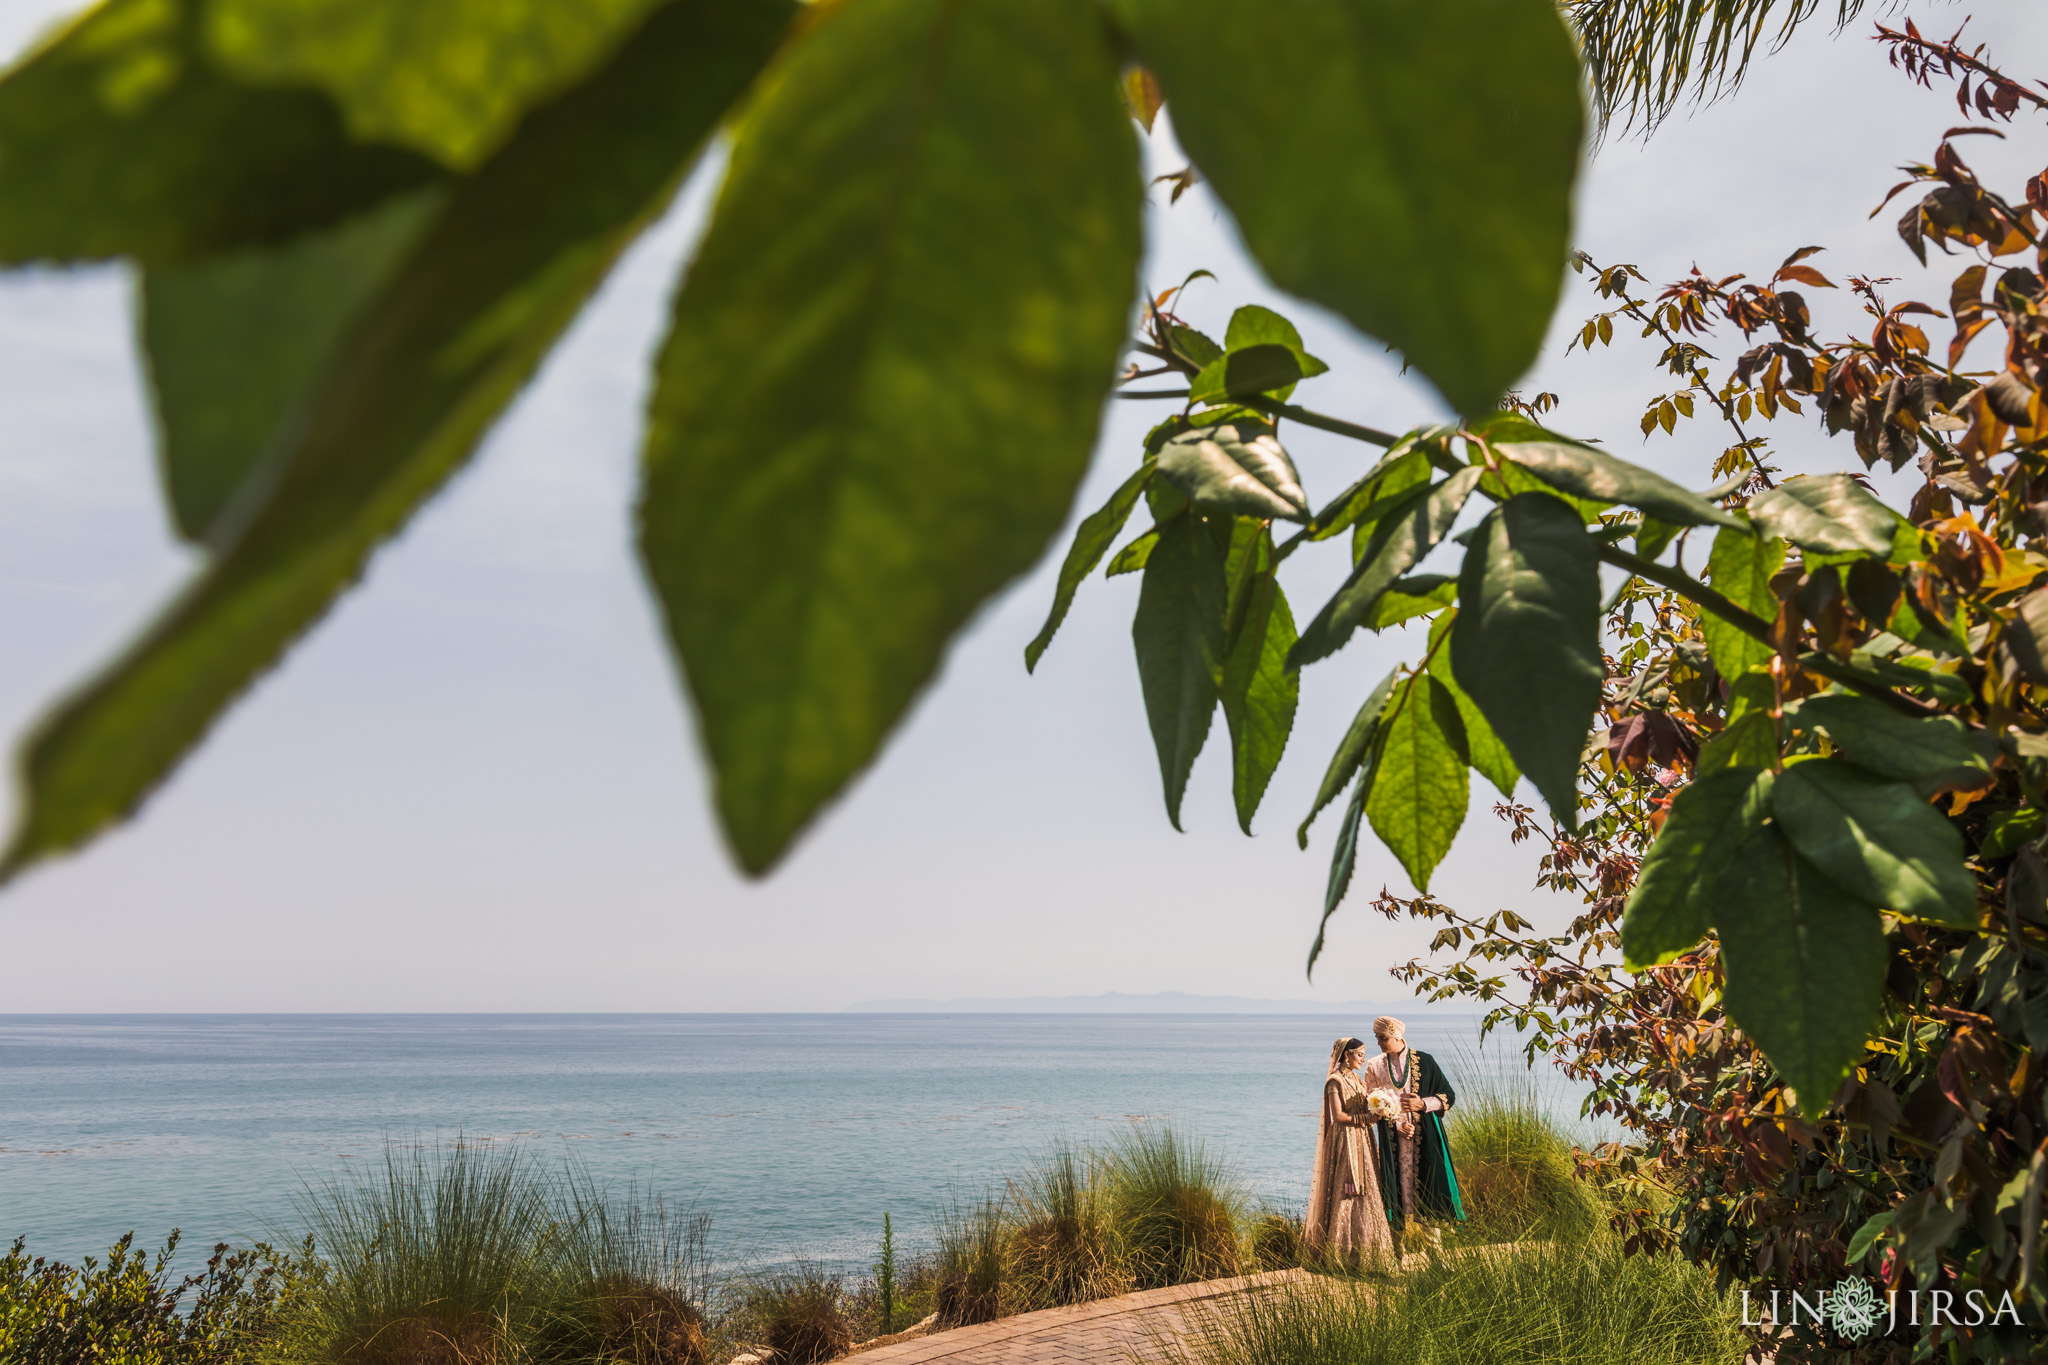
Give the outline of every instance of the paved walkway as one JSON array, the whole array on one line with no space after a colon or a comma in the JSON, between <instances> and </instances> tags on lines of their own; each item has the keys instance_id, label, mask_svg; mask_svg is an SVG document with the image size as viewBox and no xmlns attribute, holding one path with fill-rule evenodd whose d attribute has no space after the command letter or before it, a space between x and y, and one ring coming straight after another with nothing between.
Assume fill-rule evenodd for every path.
<instances>
[{"instance_id":1,"label":"paved walkway","mask_svg":"<svg viewBox=\"0 0 2048 1365\"><path fill-rule=\"evenodd\" d=\"M1188 1306L1309 1278L1303 1270L1284 1271L1141 1292L1067 1307L1044 1310L874 1348L851 1358L858 1365L921 1365L938 1361L949 1365L1069 1365L1080 1362L1121 1362L1146 1353L1160 1337L1178 1335L1185 1325Z\"/></svg>"}]
</instances>

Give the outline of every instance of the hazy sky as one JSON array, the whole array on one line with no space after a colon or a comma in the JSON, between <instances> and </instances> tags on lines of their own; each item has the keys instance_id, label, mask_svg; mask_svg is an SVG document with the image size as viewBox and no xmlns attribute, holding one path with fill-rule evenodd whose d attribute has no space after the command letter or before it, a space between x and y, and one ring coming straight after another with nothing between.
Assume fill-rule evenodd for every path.
<instances>
[{"instance_id":1,"label":"hazy sky","mask_svg":"<svg viewBox=\"0 0 2048 1365\"><path fill-rule=\"evenodd\" d=\"M1370 892L1407 884L1392 856L1370 843L1313 989L1301 979L1338 811L1326 812L1305 855L1291 837L1336 739L1367 687L1420 642L1390 631L1307 671L1298 727L1251 840L1235 830L1220 719L1175 834L1165 820L1129 642L1137 577L1090 581L1036 677L1025 676L1020 651L1041 620L1065 537L956 644L942 677L870 772L765 884L736 876L708 815L703 768L627 535L645 361L710 190L704 176L636 250L464 474L377 558L364 584L234 712L137 821L77 858L42 868L0 896L0 1011L829 1009L864 998L1159 991L1360 999L1398 995L1385 967L1423 950L1429 931L1367 915ZM193 567L165 529L131 338L128 274L108 268L0 279L0 732L16 737L45 703L142 623ZM1598 259L1634 261L1659 282L1690 267L1764 277L1795 247L1825 242L1828 274L1902 275L1891 296L1945 302L1872 206L1958 117L1948 88L1922 92L1888 70L1865 21L1837 40L1817 25L1730 100L1598 151L1581 186L1579 242ZM1435 418L1435 399L1339 322L1266 287L1212 199L1202 189L1154 212L1145 282L1158 290L1200 265L1220 276L1191 290L1186 311L1218 333L1232 306L1258 300L1289 313L1334 372L1303 387L1296 401L1387 429ZM1642 444L1634 422L1659 381L1640 342L1588 360L1560 352L1595 303L1574 283L1544 362L1525 386L1564 396L1553 421L1703 486L1718 431ZM1509 904L1549 924L1573 908L1532 894L1533 853L1509 848L1479 783L1471 816L1434 890L1474 912ZM2008 2L1980 8L1971 29L2015 75L2048 72L2048 7ZM1093 508L1128 471L1156 405L1112 404L1078 512ZM2048 160L2038 117L1963 147L1995 187L2011 189ZM1337 490L1371 450L1295 428L1288 437L1314 501ZM1342 552L1293 558L1283 581L1303 620L1339 581ZM0 0L0 50L13 52L70 5ZM1796 419L1777 424L1789 464L1821 468L1850 455ZM1824 324L1854 318L1850 300L1809 291ZM1159 171L1182 165L1163 124L1150 150ZM1954 24L1958 10L1915 8L1924 28Z\"/></svg>"}]
</instances>

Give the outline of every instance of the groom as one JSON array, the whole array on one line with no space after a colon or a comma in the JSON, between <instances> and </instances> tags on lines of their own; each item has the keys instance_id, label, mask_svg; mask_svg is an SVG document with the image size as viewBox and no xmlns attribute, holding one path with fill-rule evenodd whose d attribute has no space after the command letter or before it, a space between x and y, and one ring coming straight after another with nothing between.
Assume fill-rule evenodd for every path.
<instances>
[{"instance_id":1,"label":"groom","mask_svg":"<svg viewBox=\"0 0 2048 1365\"><path fill-rule=\"evenodd\" d=\"M1441 1115L1455 1102L1455 1092L1432 1056L1407 1046L1403 1021L1383 1015L1373 1022L1373 1031L1383 1053L1368 1064L1364 1078L1367 1090L1390 1089L1400 1093L1404 1119L1399 1123L1379 1123L1374 1129L1382 1194L1389 1221L1397 1234L1415 1219L1466 1219Z\"/></svg>"}]
</instances>

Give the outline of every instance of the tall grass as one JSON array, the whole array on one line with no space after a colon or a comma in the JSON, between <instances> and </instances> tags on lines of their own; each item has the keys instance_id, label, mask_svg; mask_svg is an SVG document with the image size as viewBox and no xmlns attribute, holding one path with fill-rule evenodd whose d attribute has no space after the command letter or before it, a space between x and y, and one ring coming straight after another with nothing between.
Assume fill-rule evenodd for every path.
<instances>
[{"instance_id":1,"label":"tall grass","mask_svg":"<svg viewBox=\"0 0 2048 1365\"><path fill-rule=\"evenodd\" d=\"M656 1198L609 1201L585 1175L573 1170L557 1176L518 1148L490 1148L458 1141L448 1145L388 1146L382 1166L310 1187L300 1209L323 1260L286 1308L273 1355L298 1365L699 1365L706 1359L704 1221L675 1215Z\"/></svg>"},{"instance_id":2,"label":"tall grass","mask_svg":"<svg viewBox=\"0 0 2048 1365\"><path fill-rule=\"evenodd\" d=\"M1116 1139L1102 1155L1101 1167L1109 1213L1119 1234L1130 1277L1138 1289L1148 1289L1240 1274L1242 1265L1238 1230L1246 1199L1221 1159L1208 1153L1203 1143L1162 1124L1135 1126Z\"/></svg>"},{"instance_id":3,"label":"tall grass","mask_svg":"<svg viewBox=\"0 0 2048 1365\"><path fill-rule=\"evenodd\" d=\"M1078 1303L1119 1295L1130 1288L1132 1278L1119 1234L1103 1190L1098 1160L1062 1140L1010 1186L1011 1210L1005 1257L1006 1309L1019 1312Z\"/></svg>"},{"instance_id":4,"label":"tall grass","mask_svg":"<svg viewBox=\"0 0 2048 1365\"><path fill-rule=\"evenodd\" d=\"M799 1261L757 1280L744 1291L744 1311L750 1338L766 1348L778 1365L817 1365L846 1353L854 1343L855 1333L845 1313L842 1281L814 1263Z\"/></svg>"},{"instance_id":5,"label":"tall grass","mask_svg":"<svg viewBox=\"0 0 2048 1365\"><path fill-rule=\"evenodd\" d=\"M1603 1220L1603 1210L1595 1193L1576 1177L1573 1157L1574 1143L1565 1126L1543 1106L1532 1083L1483 1080L1464 1091L1449 1113L1447 1132L1468 1218L1465 1239L1487 1241L1585 1237Z\"/></svg>"},{"instance_id":6,"label":"tall grass","mask_svg":"<svg viewBox=\"0 0 2048 1365\"><path fill-rule=\"evenodd\" d=\"M991 1321L1003 1314L1002 1298L1006 1223L1004 1203L992 1193L976 1199L953 1198L933 1219L935 1277L935 1308L939 1326L946 1328Z\"/></svg>"},{"instance_id":7,"label":"tall grass","mask_svg":"<svg viewBox=\"0 0 2048 1365\"><path fill-rule=\"evenodd\" d=\"M1555 1365L1730 1365L1745 1350L1732 1308L1713 1288L1711 1275L1681 1261L1624 1256L1614 1238L1599 1233L1560 1255L1557 1246L1539 1243L1477 1248L1439 1258L1393 1281L1380 1283L1324 1278L1238 1299L1227 1306L1194 1315L1187 1337L1157 1343L1167 1365Z\"/></svg>"}]
</instances>

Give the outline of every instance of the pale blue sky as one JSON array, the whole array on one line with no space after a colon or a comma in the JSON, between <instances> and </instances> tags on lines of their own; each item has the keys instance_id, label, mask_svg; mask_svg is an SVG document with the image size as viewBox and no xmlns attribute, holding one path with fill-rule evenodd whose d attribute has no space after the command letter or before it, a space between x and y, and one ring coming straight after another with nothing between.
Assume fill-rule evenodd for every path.
<instances>
[{"instance_id":1,"label":"pale blue sky","mask_svg":"<svg viewBox=\"0 0 2048 1365\"><path fill-rule=\"evenodd\" d=\"M1063 545L980 617L887 753L767 883L736 876L708 817L702 767L626 534L645 359L710 187L703 176L632 256L472 465L375 563L364 585L241 705L132 826L0 894L0 1011L830 1009L861 998L1158 991L1354 999L1397 995L1384 968L1423 949L1429 932L1365 914L1370 891L1407 883L1389 854L1370 845L1312 992L1302 982L1336 811L1301 854L1291 832L1362 691L1418 643L1391 631L1308 671L1298 728L1251 840L1233 825L1221 728L1194 775L1182 836L1165 823L1128 640L1137 579L1091 580L1035 679L1020 665ZM133 630L192 567L164 528L133 356L126 272L111 268L0 279L0 728L10 742L49 698ZM1599 151L1582 186L1580 243L1598 258L1633 260L1659 282L1689 267L1765 275L1794 247L1825 242L1828 274L1903 275L1892 296L1944 301L1871 206L1957 117L1948 89L1923 93L1888 71L1863 22L1839 40L1817 28L1760 67L1739 97ZM1204 265L1221 278L1190 293L1188 312L1217 328L1238 302L1263 301L1292 315L1334 373L1303 387L1297 401L1387 429L1433 418L1434 398L1343 325L1266 288L1205 191L1156 210L1145 280L1155 290ZM1718 432L1641 443L1634 422L1658 378L1632 346L1588 361L1558 353L1594 303L1575 286L1530 389L1563 394L1555 422L1700 484ZM1551 923L1572 908L1530 893L1534 854L1507 846L1483 790L1435 890L1475 912L1509 905ZM2048 72L2048 10L2010 1L1981 9L1971 31L2017 74ZM1995 187L2011 188L2048 160L2039 118L1964 146ZM1153 411L1111 407L1080 512L1123 478ZM1314 499L1331 494L1370 451L1298 429L1288 436ZM1336 584L1342 552L1291 560L1285 586L1305 618ZM12 52L68 6L42 0L0 0L0 50ZM1796 419L1777 430L1793 467L1848 457ZM1809 291L1824 326L1853 316L1849 299ZM1163 127L1151 148L1159 170L1181 165ZM1956 8L1916 8L1923 28L1954 24Z\"/></svg>"}]
</instances>

